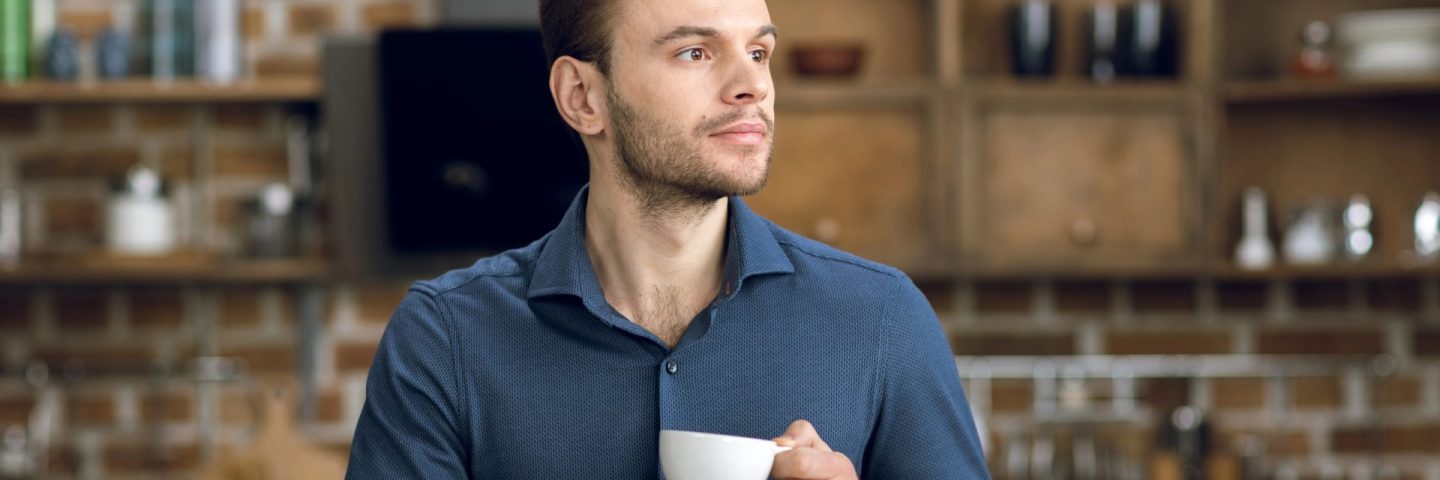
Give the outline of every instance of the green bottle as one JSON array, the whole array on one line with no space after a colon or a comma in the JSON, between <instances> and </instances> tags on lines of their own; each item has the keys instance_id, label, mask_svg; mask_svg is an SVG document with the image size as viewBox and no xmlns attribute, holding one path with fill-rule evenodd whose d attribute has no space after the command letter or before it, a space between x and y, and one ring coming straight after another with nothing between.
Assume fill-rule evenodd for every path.
<instances>
[{"instance_id":1,"label":"green bottle","mask_svg":"<svg viewBox=\"0 0 1440 480\"><path fill-rule=\"evenodd\" d=\"M25 81L27 77L30 48L30 29L29 0L0 0L0 80L9 83L17 83Z\"/></svg>"}]
</instances>

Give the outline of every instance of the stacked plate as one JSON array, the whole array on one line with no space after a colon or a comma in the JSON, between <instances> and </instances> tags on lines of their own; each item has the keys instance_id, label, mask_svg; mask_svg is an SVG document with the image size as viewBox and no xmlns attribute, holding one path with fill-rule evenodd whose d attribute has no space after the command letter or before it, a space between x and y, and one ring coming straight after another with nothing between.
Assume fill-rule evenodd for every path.
<instances>
[{"instance_id":1,"label":"stacked plate","mask_svg":"<svg viewBox=\"0 0 1440 480\"><path fill-rule=\"evenodd\" d=\"M1381 10L1356 12L1340 16L1336 23L1337 36L1344 53L1340 64L1344 72L1357 77L1390 77L1440 74L1440 8Z\"/></svg>"}]
</instances>

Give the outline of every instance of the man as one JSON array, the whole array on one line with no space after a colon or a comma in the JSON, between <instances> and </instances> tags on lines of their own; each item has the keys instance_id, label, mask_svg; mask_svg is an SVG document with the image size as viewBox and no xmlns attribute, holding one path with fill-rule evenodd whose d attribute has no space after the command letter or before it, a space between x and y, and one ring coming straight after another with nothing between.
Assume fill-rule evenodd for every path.
<instances>
[{"instance_id":1,"label":"man","mask_svg":"<svg viewBox=\"0 0 1440 480\"><path fill-rule=\"evenodd\" d=\"M778 37L763 0L540 0L541 28L552 63L550 86L559 114L579 135L588 154L591 180L555 230L537 242L413 286L388 326L370 372L366 403L354 438L348 475L354 478L638 479L659 477L658 431L676 429L768 438L796 448L776 456L772 476L781 479L920 479L987 478L983 457L950 351L929 303L904 274L790 233L757 216L737 197L758 192L766 182L774 137L774 89L768 65Z\"/></svg>"}]
</instances>

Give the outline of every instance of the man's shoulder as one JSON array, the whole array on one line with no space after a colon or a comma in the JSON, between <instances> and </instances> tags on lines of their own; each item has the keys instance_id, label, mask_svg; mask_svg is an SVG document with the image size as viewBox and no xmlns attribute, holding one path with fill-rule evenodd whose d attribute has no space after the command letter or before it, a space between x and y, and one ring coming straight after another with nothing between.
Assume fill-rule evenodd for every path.
<instances>
[{"instance_id":1,"label":"man's shoulder","mask_svg":"<svg viewBox=\"0 0 1440 480\"><path fill-rule=\"evenodd\" d=\"M410 288L436 297L464 288L475 286L500 288L499 281L503 279L512 279L516 277L526 277L532 272L534 263L544 245L551 235L547 235L527 245L479 259L468 267L451 270L431 279L418 281Z\"/></svg>"},{"instance_id":2,"label":"man's shoulder","mask_svg":"<svg viewBox=\"0 0 1440 480\"><path fill-rule=\"evenodd\" d=\"M785 229L767 220L766 222L778 243L795 265L797 272L818 276L823 279L827 280L839 277L873 285L876 283L889 284L906 279L906 275L896 268L849 253L832 246Z\"/></svg>"}]
</instances>

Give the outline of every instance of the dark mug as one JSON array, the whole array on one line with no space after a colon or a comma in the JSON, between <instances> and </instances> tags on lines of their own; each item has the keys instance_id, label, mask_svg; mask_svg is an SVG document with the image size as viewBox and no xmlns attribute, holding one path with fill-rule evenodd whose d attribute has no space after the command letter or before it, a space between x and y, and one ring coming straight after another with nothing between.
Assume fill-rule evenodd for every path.
<instances>
[{"instance_id":1,"label":"dark mug","mask_svg":"<svg viewBox=\"0 0 1440 480\"><path fill-rule=\"evenodd\" d=\"M1048 0L1025 0L1011 7L1011 25L1012 53L1014 74L1021 76L1047 76L1053 73L1054 67L1055 36L1057 21L1056 6Z\"/></svg>"},{"instance_id":2,"label":"dark mug","mask_svg":"<svg viewBox=\"0 0 1440 480\"><path fill-rule=\"evenodd\" d=\"M79 50L79 42L75 34L67 29L56 29L50 39L45 59L46 73L51 79L58 81L74 81L78 79L80 67Z\"/></svg>"},{"instance_id":3,"label":"dark mug","mask_svg":"<svg viewBox=\"0 0 1440 480\"><path fill-rule=\"evenodd\" d=\"M100 76L105 79L116 80L124 79L128 74L130 55L130 43L127 35L119 30L107 29L99 35L97 42L97 63Z\"/></svg>"},{"instance_id":4,"label":"dark mug","mask_svg":"<svg viewBox=\"0 0 1440 480\"><path fill-rule=\"evenodd\" d=\"M1120 33L1123 38L1122 43L1125 50L1123 73L1139 76L1175 76L1177 68L1177 28L1173 9L1160 0L1137 0L1135 4L1127 8L1122 14Z\"/></svg>"}]
</instances>

